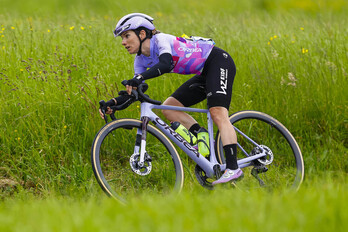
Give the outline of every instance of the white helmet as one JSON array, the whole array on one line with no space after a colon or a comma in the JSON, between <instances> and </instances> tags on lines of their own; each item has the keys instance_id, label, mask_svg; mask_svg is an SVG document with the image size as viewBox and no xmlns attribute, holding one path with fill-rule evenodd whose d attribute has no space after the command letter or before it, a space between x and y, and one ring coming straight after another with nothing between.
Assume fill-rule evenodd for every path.
<instances>
[{"instance_id":1,"label":"white helmet","mask_svg":"<svg viewBox=\"0 0 348 232\"><path fill-rule=\"evenodd\" d=\"M137 28L143 27L150 30L151 31L155 29L155 27L153 23L153 18L145 14L139 13L131 13L121 18L118 22L114 31L114 36L116 37L120 35L125 31L139 29Z\"/></svg>"}]
</instances>

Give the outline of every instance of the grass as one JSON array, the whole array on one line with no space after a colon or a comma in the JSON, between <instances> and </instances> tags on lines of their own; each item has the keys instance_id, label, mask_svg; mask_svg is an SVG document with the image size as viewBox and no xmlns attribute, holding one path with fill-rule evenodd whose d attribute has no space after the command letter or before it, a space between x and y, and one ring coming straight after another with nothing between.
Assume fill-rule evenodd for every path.
<instances>
[{"instance_id":1,"label":"grass","mask_svg":"<svg viewBox=\"0 0 348 232\"><path fill-rule=\"evenodd\" d=\"M347 227L348 212L342 206L347 202L347 185L335 185L336 180L328 177L314 180L311 185L306 184L299 192L293 192L283 193L279 192L269 193L258 191L247 193L229 189L221 189L213 192L205 191L185 192L178 196L142 196L133 199L131 203L126 206L106 197L81 199L82 198L63 198L56 196L43 199L39 199L28 196L17 196L16 200L10 200L0 203L0 230L5 231L109 231L217 231L223 230L240 231L344 231Z\"/></svg>"},{"instance_id":2,"label":"grass","mask_svg":"<svg viewBox=\"0 0 348 232\"><path fill-rule=\"evenodd\" d=\"M113 228L125 219L124 230L141 228L141 219L145 218L149 221L142 230L189 229L195 230L211 228L208 218L213 218L223 229L230 218L219 213L227 210L229 216L233 213L227 205L242 212L230 220L245 222L237 230L275 230L280 227L286 231L300 228L318 230L346 227L347 214L342 210L347 194L346 175L348 171L347 138L347 39L348 35L346 14L348 9L346 1L298 1L294 0L262 1L198 1L178 1L174 4L167 0L148 3L141 1L124 2L100 1L16 1L2 0L3 10L0 16L0 115L0 163L1 231L34 230L59 230L61 225L55 218L67 221L66 230L79 230L103 224ZM218 46L229 52L235 60L237 68L230 113L242 110L260 110L276 118L290 130L297 140L303 153L307 175L304 186L299 193L271 194L252 192L246 197L236 191L232 193L237 195L230 199L228 191L201 194L188 159L182 155L186 174L184 194L178 198L152 196L135 199L128 211L117 203L104 198L94 179L89 159L90 148L95 134L103 124L97 112L98 101L102 99L108 100L122 90L121 81L132 77L132 63L133 59L111 35L117 19L127 13L138 11L144 12L154 16L158 30L180 36L184 33L214 38ZM156 99L163 100L189 77L167 74L147 82L150 86L149 94ZM138 117L138 104L134 104L125 111L119 113L118 117ZM103 217L95 216L94 212L101 209ZM40 219L45 223L31 224ZM161 210L168 203L168 211ZM159 227L150 225L155 220ZM204 101L196 107L205 107ZM129 215L136 215L132 222ZM330 172L330 178L324 177Z\"/></svg>"}]
</instances>

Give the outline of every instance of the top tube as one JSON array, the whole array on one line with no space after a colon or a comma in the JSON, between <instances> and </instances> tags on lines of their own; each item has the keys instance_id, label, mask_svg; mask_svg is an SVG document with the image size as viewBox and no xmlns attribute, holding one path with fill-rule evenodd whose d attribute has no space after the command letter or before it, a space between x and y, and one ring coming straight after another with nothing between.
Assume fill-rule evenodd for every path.
<instances>
[{"instance_id":1,"label":"top tube","mask_svg":"<svg viewBox=\"0 0 348 232\"><path fill-rule=\"evenodd\" d=\"M179 111L196 112L203 113L207 113L210 111L207 109L201 109L197 108L183 107L167 105L151 105L151 109L174 110Z\"/></svg>"}]
</instances>

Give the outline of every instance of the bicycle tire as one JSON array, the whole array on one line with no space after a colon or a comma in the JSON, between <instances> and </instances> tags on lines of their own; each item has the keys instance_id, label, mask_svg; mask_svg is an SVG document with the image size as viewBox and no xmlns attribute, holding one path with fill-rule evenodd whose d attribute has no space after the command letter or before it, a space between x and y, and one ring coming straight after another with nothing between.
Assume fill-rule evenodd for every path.
<instances>
[{"instance_id":1,"label":"bicycle tire","mask_svg":"<svg viewBox=\"0 0 348 232\"><path fill-rule=\"evenodd\" d=\"M272 117L264 113L256 111L241 111L233 114L229 117L232 124L256 142L256 143L265 145L270 148L273 154L273 162L266 166L269 170L258 175L264 183L263 187L267 187L267 189L277 189L281 190L288 189L294 189L297 191L300 187L304 179L304 163L301 151L294 137L284 125ZM243 169L245 176L255 180L250 181L245 179L238 183L238 187L257 188L262 184L257 178L253 178L250 172L245 171L249 168ZM216 157L219 163L221 164L225 163L225 159L220 134L218 131L215 138L216 143L215 145ZM248 145L248 141L236 131L238 139L238 143L250 154L255 145ZM237 157L241 159L241 149L238 149ZM256 166L254 165L248 169L254 168ZM257 162L252 164L259 164Z\"/></svg>"},{"instance_id":2,"label":"bicycle tire","mask_svg":"<svg viewBox=\"0 0 348 232\"><path fill-rule=\"evenodd\" d=\"M137 129L141 129L142 121L133 119L118 119L107 124L98 132L94 139L91 151L91 161L94 174L102 190L109 196L119 200L125 203L133 196L149 193L161 193L180 192L183 186L184 176L183 167L179 156L174 146L163 133L153 126L149 124L147 128L146 151L151 157L152 160L145 162L148 166L152 166L149 174L143 176L133 171L132 168L137 168L133 161L131 163L130 156L134 162L136 156L132 156L136 139Z\"/></svg>"}]
</instances>

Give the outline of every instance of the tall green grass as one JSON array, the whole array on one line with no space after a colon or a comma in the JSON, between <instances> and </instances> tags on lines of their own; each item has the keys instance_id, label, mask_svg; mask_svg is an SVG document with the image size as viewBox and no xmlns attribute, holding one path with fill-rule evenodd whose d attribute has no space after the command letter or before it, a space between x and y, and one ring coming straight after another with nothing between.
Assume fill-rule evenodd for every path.
<instances>
[{"instance_id":1,"label":"tall green grass","mask_svg":"<svg viewBox=\"0 0 348 232\"><path fill-rule=\"evenodd\" d=\"M317 179L310 185L306 184L299 192L279 193L266 193L262 191L255 191L247 193L229 189L222 189L211 192L204 191L186 192L178 196L142 196L135 198L126 206L106 197L88 199L82 198L75 199L56 196L45 199L36 199L29 196L17 195L15 200L8 200L0 203L0 231L33 231L37 232L46 231L223 231L335 231L339 232L347 231L348 211L343 207L347 202L347 185L336 185L337 180L327 176L322 180Z\"/></svg>"},{"instance_id":2,"label":"tall green grass","mask_svg":"<svg viewBox=\"0 0 348 232\"><path fill-rule=\"evenodd\" d=\"M139 217L136 224L126 223L124 230L141 228L140 220L147 213L154 216L161 222L159 228L197 229L196 221L203 223L204 228L211 228L208 217L225 226L228 220L243 222L249 230L262 230L258 225L266 220L270 220L269 228L274 229L284 224L288 230L315 225L317 221L331 217L329 223L314 228L321 230L338 227L348 217L339 205L346 200L346 179L348 170L347 139L347 83L348 63L347 42L348 35L346 14L348 7L346 1L298 1L292 0L264 1L175 1L131 1L127 2L109 1L3 1L0 22L0 124L0 180L1 198L6 199L12 195L15 200L31 193L38 197L71 196L77 199L99 196L101 192L94 179L89 159L90 148L95 134L104 123L97 114L98 100L103 99L108 100L123 88L119 82L132 77L133 58L122 47L119 39L113 39L112 31L118 19L127 13L140 11L154 16L157 28L163 32L180 36L184 33L213 38L218 46L229 52L235 60L237 68L230 113L242 110L260 110L280 120L293 133L299 144L305 160L306 176L304 192L290 195L266 195L255 193L228 198L230 192L212 193L213 198L204 195L192 196L189 191L201 190L194 178L189 160L182 156L186 170L185 190L190 193L181 197L182 202L169 198L169 210L162 215L158 213L167 200L160 201L153 212L150 208L156 197L133 203L140 206L116 219L117 224L134 214ZM85 223L93 228L107 220L106 224L112 227L110 215L124 208L105 199L100 202L74 203L49 199L27 205L26 201L18 203L6 200L1 206L1 215L22 212L27 221L21 224L36 231L45 230L46 226L54 231L59 226L53 219L60 216L68 222L67 227L75 230ZM154 98L162 101L189 77L172 74L167 74L147 82L151 88L147 92ZM18 218L1 216L1 225L8 232L10 227L21 229ZM119 113L118 117L139 117L138 104L134 104L125 111ZM38 214L31 216L31 211L45 212L45 206L49 212L43 220L50 224L31 225L31 221L39 220ZM229 212L226 205L244 209L241 214ZM204 203L211 201L214 206L207 217L203 212L211 209ZM332 178L316 183L316 176L323 177L329 174ZM164 219L180 215L181 207L188 210L176 220ZM97 215L100 203L106 219ZM309 223L305 218L313 213L319 217L312 216ZM81 217L68 217L83 212ZM328 186L321 194L320 186ZM204 101L196 107L206 107ZM280 221L271 221L274 216ZM282 205L278 210L274 205ZM156 228L146 224L146 228ZM225 211L229 214L216 214ZM189 209L196 208L199 212Z\"/></svg>"}]
</instances>

